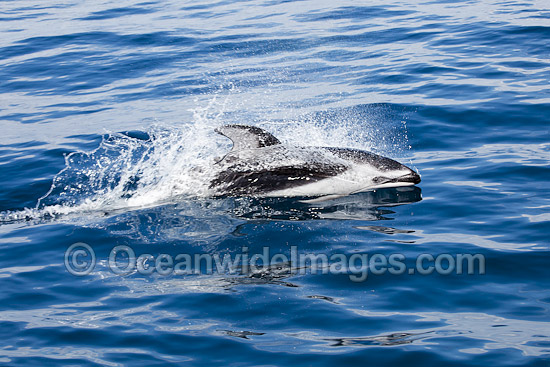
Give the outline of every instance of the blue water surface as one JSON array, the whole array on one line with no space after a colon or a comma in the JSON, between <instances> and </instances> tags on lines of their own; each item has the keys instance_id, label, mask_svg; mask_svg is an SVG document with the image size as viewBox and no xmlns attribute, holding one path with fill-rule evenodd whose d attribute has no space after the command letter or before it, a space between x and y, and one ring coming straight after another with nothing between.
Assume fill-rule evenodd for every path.
<instances>
[{"instance_id":1,"label":"blue water surface","mask_svg":"<svg viewBox=\"0 0 550 367\"><path fill-rule=\"evenodd\" d=\"M0 366L118 366L187 365L276 366L327 365L548 366L550 362L550 119L550 12L545 1L370 1L163 1L45 2L21 0L0 3ZM418 170L423 178L418 187L382 189L317 203L307 203L301 198L211 198L203 193L209 165L230 148L230 142L213 131L226 122L262 126L287 144L355 147L391 157ZM195 274L129 272L115 275L108 261L114 247L127 246L138 256L217 255L269 254L352 255L402 255L407 272L376 274L373 264L356 264L337 272L310 263L303 267L283 259L263 269L211 272L204 261ZM484 261L471 271L436 271L423 275L415 271L416 259L423 254L442 258L444 265L462 255L478 255ZM92 257L65 251L74 243L85 243L95 252L95 265L86 276L72 275L70 264L86 266ZM368 276L360 282L352 276L368 270ZM114 260L119 265L128 260L121 252Z\"/></svg>"}]
</instances>

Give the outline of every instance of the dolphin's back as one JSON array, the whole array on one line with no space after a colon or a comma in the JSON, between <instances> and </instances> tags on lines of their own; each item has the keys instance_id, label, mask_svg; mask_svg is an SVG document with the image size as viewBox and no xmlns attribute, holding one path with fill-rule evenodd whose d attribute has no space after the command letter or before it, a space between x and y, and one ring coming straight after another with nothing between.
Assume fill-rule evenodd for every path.
<instances>
[{"instance_id":1,"label":"dolphin's back","mask_svg":"<svg viewBox=\"0 0 550 367\"><path fill-rule=\"evenodd\" d=\"M345 171L348 167L344 165L332 164L327 164L320 162L305 162L301 165L283 166L265 168L264 169L257 167L242 170L240 167L230 167L220 172L214 180L210 183L210 188L215 188L225 196L258 195L277 190L282 190L315 182L326 178L333 177Z\"/></svg>"},{"instance_id":2,"label":"dolphin's back","mask_svg":"<svg viewBox=\"0 0 550 367\"><path fill-rule=\"evenodd\" d=\"M358 164L368 164L373 166L383 171L397 170L402 169L403 165L395 160L385 157L369 152L357 149L349 148L328 147L322 148L329 151L336 156L342 159L351 161Z\"/></svg>"}]
</instances>

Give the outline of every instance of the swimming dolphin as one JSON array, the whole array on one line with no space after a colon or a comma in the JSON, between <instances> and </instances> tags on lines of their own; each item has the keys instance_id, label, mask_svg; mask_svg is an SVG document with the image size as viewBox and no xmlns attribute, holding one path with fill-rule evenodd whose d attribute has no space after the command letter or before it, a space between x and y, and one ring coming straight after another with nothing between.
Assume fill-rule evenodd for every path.
<instances>
[{"instance_id":1,"label":"swimming dolphin","mask_svg":"<svg viewBox=\"0 0 550 367\"><path fill-rule=\"evenodd\" d=\"M210 184L215 196L262 196L266 197L315 196L342 196L378 188L405 186L411 186L420 182L419 174L394 160L370 152L349 148L292 146L284 145L270 133L258 127L234 124L219 127L215 131L233 141L233 149L215 164L216 173Z\"/></svg>"}]
</instances>

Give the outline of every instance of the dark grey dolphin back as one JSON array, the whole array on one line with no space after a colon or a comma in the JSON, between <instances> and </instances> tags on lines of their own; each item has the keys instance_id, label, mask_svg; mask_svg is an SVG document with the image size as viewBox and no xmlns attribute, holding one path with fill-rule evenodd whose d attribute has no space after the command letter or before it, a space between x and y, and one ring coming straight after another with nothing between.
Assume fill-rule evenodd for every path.
<instances>
[{"instance_id":1,"label":"dark grey dolphin back","mask_svg":"<svg viewBox=\"0 0 550 367\"><path fill-rule=\"evenodd\" d=\"M260 148L280 144L280 141L270 133L258 127L234 124L220 127L214 130L220 134L225 136L233 142L233 150L236 151L246 149Z\"/></svg>"},{"instance_id":2,"label":"dark grey dolphin back","mask_svg":"<svg viewBox=\"0 0 550 367\"><path fill-rule=\"evenodd\" d=\"M324 147L323 149L329 151L336 156L341 158L347 160L360 164L369 164L373 166L382 171L401 170L407 169L409 168L396 161L389 158L385 157L369 152L361 150L350 148Z\"/></svg>"}]
</instances>

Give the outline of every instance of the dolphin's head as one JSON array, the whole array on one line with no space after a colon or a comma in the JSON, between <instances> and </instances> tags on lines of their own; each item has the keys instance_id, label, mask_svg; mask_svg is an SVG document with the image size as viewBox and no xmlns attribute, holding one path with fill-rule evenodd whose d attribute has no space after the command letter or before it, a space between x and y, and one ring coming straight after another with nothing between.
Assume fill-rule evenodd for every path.
<instances>
[{"instance_id":1,"label":"dolphin's head","mask_svg":"<svg viewBox=\"0 0 550 367\"><path fill-rule=\"evenodd\" d=\"M388 174L377 176L375 176L372 180L376 187L386 187L401 186L412 185L420 183L421 179L419 174L415 172L404 166L402 166L408 170L405 174L405 170L400 170L399 173L392 172Z\"/></svg>"},{"instance_id":2,"label":"dolphin's head","mask_svg":"<svg viewBox=\"0 0 550 367\"><path fill-rule=\"evenodd\" d=\"M371 169L375 170L377 174L372 179L373 184L377 187L387 187L411 185L420 183L421 179L419 174L408 167L396 161L389 158L379 156L375 159L366 161L362 164L367 164Z\"/></svg>"},{"instance_id":3,"label":"dolphin's head","mask_svg":"<svg viewBox=\"0 0 550 367\"><path fill-rule=\"evenodd\" d=\"M324 148L341 158L353 162L356 168L356 180L365 183L365 187L372 188L393 187L414 185L420 183L421 179L419 174L408 167L392 159L368 152L360 150L345 148Z\"/></svg>"},{"instance_id":4,"label":"dolphin's head","mask_svg":"<svg viewBox=\"0 0 550 367\"><path fill-rule=\"evenodd\" d=\"M420 175L408 167L394 160L384 157L380 157L375 160L357 164L358 168L358 172L362 172L361 181L365 182L369 188L383 188L403 186L411 186L420 183L421 179Z\"/></svg>"}]
</instances>

